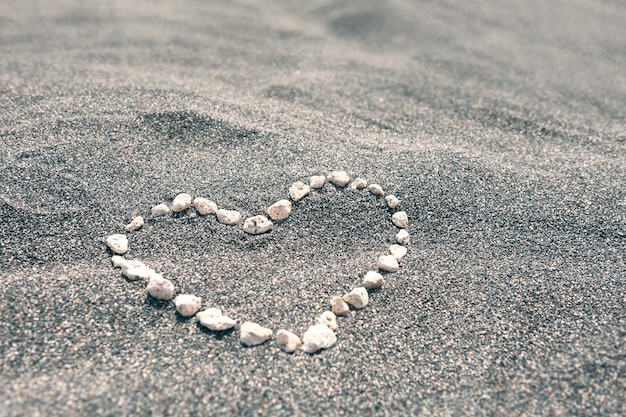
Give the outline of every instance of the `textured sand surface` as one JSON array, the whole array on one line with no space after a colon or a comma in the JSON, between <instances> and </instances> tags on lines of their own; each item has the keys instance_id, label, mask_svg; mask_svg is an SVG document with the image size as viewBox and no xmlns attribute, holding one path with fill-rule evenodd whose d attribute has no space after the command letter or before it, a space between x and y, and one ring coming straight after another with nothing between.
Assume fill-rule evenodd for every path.
<instances>
[{"instance_id":1,"label":"textured sand surface","mask_svg":"<svg viewBox=\"0 0 626 417\"><path fill-rule=\"evenodd\" d=\"M410 2L406 1L210 2L198 0L151 2L0 1L0 416L169 415L615 415L626 413L626 11L622 1L603 0ZM377 183L399 197L411 220L412 243L398 273L390 276L365 309L340 320L337 346L318 355L285 354L273 345L244 349L236 332L217 335L177 316L171 303L149 300L141 283L125 281L111 266L104 240L141 214L147 219L143 230L130 234L131 256L138 258L231 317L303 333L328 304L329 297L352 288L394 239L395 231L383 199L364 192L327 187L295 203L292 216L266 235L255 236L189 212L164 218L150 217L150 208L183 192L210 198L221 207L255 215L287 195L290 183L339 168Z\"/></svg>"}]
</instances>

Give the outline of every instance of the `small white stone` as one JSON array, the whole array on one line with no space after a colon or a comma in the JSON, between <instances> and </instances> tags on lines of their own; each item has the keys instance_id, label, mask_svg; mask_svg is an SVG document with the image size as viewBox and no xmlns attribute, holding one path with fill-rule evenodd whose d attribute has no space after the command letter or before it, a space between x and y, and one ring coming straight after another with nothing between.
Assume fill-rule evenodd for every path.
<instances>
[{"instance_id":1,"label":"small white stone","mask_svg":"<svg viewBox=\"0 0 626 417\"><path fill-rule=\"evenodd\" d=\"M192 196L186 193L179 193L174 199L172 203L172 211L176 213L177 212L181 212L191 207L192 201Z\"/></svg>"},{"instance_id":2,"label":"small white stone","mask_svg":"<svg viewBox=\"0 0 626 417\"><path fill-rule=\"evenodd\" d=\"M222 314L221 310L214 308L209 308L205 310L196 314L200 324L214 331L224 331L232 328L236 326L236 321L227 316Z\"/></svg>"},{"instance_id":3,"label":"small white stone","mask_svg":"<svg viewBox=\"0 0 626 417\"><path fill-rule=\"evenodd\" d=\"M203 311L197 313L196 315L199 320L202 321L202 319L218 317L223 316L223 314L221 310L217 308L208 308Z\"/></svg>"},{"instance_id":4,"label":"small white stone","mask_svg":"<svg viewBox=\"0 0 626 417\"><path fill-rule=\"evenodd\" d=\"M169 214L171 210L170 209L166 204L160 204L153 207L152 207L151 211L152 215L156 216Z\"/></svg>"},{"instance_id":5,"label":"small white stone","mask_svg":"<svg viewBox=\"0 0 626 417\"><path fill-rule=\"evenodd\" d=\"M407 248L401 245L396 244L392 244L389 249L391 254L397 259L401 259L403 257L407 254Z\"/></svg>"},{"instance_id":6,"label":"small white stone","mask_svg":"<svg viewBox=\"0 0 626 417\"><path fill-rule=\"evenodd\" d=\"M252 322L246 322L241 325L240 332L240 341L243 345L248 346L254 346L259 345L265 342L271 338L273 333L271 329L264 327Z\"/></svg>"},{"instance_id":7,"label":"small white stone","mask_svg":"<svg viewBox=\"0 0 626 417\"><path fill-rule=\"evenodd\" d=\"M303 336L302 341L303 343L302 350L307 353L314 353L320 350L329 348L335 345L337 338L333 330L332 330L327 326L323 324L317 324L308 328L308 329Z\"/></svg>"},{"instance_id":8,"label":"small white stone","mask_svg":"<svg viewBox=\"0 0 626 417\"><path fill-rule=\"evenodd\" d=\"M397 207L399 204L400 200L394 195L389 195L385 197L388 207L393 209Z\"/></svg>"},{"instance_id":9,"label":"small white stone","mask_svg":"<svg viewBox=\"0 0 626 417\"><path fill-rule=\"evenodd\" d=\"M338 326L336 318L336 316L333 312L329 311L325 311L319 316L317 320L317 324L321 324L325 325L334 331L337 330Z\"/></svg>"},{"instance_id":10,"label":"small white stone","mask_svg":"<svg viewBox=\"0 0 626 417\"><path fill-rule=\"evenodd\" d=\"M114 255L111 257L111 261L114 267L117 268L121 268L126 261L124 258L118 255Z\"/></svg>"},{"instance_id":11,"label":"small white stone","mask_svg":"<svg viewBox=\"0 0 626 417\"><path fill-rule=\"evenodd\" d=\"M400 211L395 213L392 215L392 222L398 227L402 228L406 228L408 225L408 217L406 212L404 211Z\"/></svg>"},{"instance_id":12,"label":"small white stone","mask_svg":"<svg viewBox=\"0 0 626 417\"><path fill-rule=\"evenodd\" d=\"M224 315L220 316L206 319L203 325L211 330L216 331L223 331L231 329L236 326L236 320Z\"/></svg>"},{"instance_id":13,"label":"small white stone","mask_svg":"<svg viewBox=\"0 0 626 417\"><path fill-rule=\"evenodd\" d=\"M191 316L197 313L201 306L201 298L190 294L182 294L177 296L174 301L176 308L180 315L187 317Z\"/></svg>"},{"instance_id":14,"label":"small white stone","mask_svg":"<svg viewBox=\"0 0 626 417\"><path fill-rule=\"evenodd\" d=\"M384 281L383 277L380 273L373 271L368 271L365 275L362 282L363 286L367 289L373 289L381 287Z\"/></svg>"},{"instance_id":15,"label":"small white stone","mask_svg":"<svg viewBox=\"0 0 626 417\"><path fill-rule=\"evenodd\" d=\"M344 316L348 315L349 311L349 307L347 303L345 302L341 296L335 296L331 299L331 303L330 301L332 312L337 316Z\"/></svg>"},{"instance_id":16,"label":"small white stone","mask_svg":"<svg viewBox=\"0 0 626 417\"><path fill-rule=\"evenodd\" d=\"M144 267L146 266L143 262L136 260L128 260L124 259L123 261L117 261L122 265L120 265L122 269L122 274L125 275L128 270L136 268Z\"/></svg>"},{"instance_id":17,"label":"small white stone","mask_svg":"<svg viewBox=\"0 0 626 417\"><path fill-rule=\"evenodd\" d=\"M278 347L282 350L287 353L292 353L298 349L301 345L301 339L295 334L291 332L284 329L280 329L276 334L276 343Z\"/></svg>"},{"instance_id":18,"label":"small white stone","mask_svg":"<svg viewBox=\"0 0 626 417\"><path fill-rule=\"evenodd\" d=\"M404 229L401 229L396 236L396 238L397 242L401 244L407 246L410 242L410 236L408 232Z\"/></svg>"},{"instance_id":19,"label":"small white stone","mask_svg":"<svg viewBox=\"0 0 626 417\"><path fill-rule=\"evenodd\" d=\"M322 189L326 181L326 177L324 176L312 176L310 179L310 188L315 189Z\"/></svg>"},{"instance_id":20,"label":"small white stone","mask_svg":"<svg viewBox=\"0 0 626 417\"><path fill-rule=\"evenodd\" d=\"M144 218L141 216L137 216L126 226L126 230L129 231L135 231L140 229L144 224Z\"/></svg>"},{"instance_id":21,"label":"small white stone","mask_svg":"<svg viewBox=\"0 0 626 417\"><path fill-rule=\"evenodd\" d=\"M338 187L344 187L349 183L350 179L348 175L345 171L332 171L328 176L328 181Z\"/></svg>"},{"instance_id":22,"label":"small white stone","mask_svg":"<svg viewBox=\"0 0 626 417\"><path fill-rule=\"evenodd\" d=\"M273 227L273 223L264 216L260 215L256 215L258 216L251 217L245 220L243 227L243 229L246 233L254 235L265 233L270 231Z\"/></svg>"},{"instance_id":23,"label":"small white stone","mask_svg":"<svg viewBox=\"0 0 626 417\"><path fill-rule=\"evenodd\" d=\"M234 225L238 223L242 216L240 212L233 210L218 209L216 213L218 221L224 224L230 225Z\"/></svg>"},{"instance_id":24,"label":"small white stone","mask_svg":"<svg viewBox=\"0 0 626 417\"><path fill-rule=\"evenodd\" d=\"M198 197L194 199L193 204L194 207L199 214L204 216L211 214L215 214L217 210L217 204L212 201L202 197Z\"/></svg>"},{"instance_id":25,"label":"small white stone","mask_svg":"<svg viewBox=\"0 0 626 417\"><path fill-rule=\"evenodd\" d=\"M311 188L310 187L310 186L305 184L301 182L296 182L292 184L292 185L289 189L289 193L291 198L295 201L299 201L300 200L310 193Z\"/></svg>"},{"instance_id":26,"label":"small white stone","mask_svg":"<svg viewBox=\"0 0 626 417\"><path fill-rule=\"evenodd\" d=\"M349 293L344 295L343 300L357 309L362 309L368 304L369 300L367 289L363 287L358 287L354 289Z\"/></svg>"},{"instance_id":27,"label":"small white stone","mask_svg":"<svg viewBox=\"0 0 626 417\"><path fill-rule=\"evenodd\" d=\"M268 208L267 212L271 219L276 221L281 220L288 218L292 210L292 203L288 200L283 199L273 204Z\"/></svg>"},{"instance_id":28,"label":"small white stone","mask_svg":"<svg viewBox=\"0 0 626 417\"><path fill-rule=\"evenodd\" d=\"M114 252L118 254L123 254L127 252L129 248L129 244L126 235L122 234L114 234L107 237L106 242L108 247Z\"/></svg>"},{"instance_id":29,"label":"small white stone","mask_svg":"<svg viewBox=\"0 0 626 417\"><path fill-rule=\"evenodd\" d=\"M384 192L381 186L377 184L370 184L368 188L368 189L370 192L371 193L378 196L383 196L384 194Z\"/></svg>"},{"instance_id":30,"label":"small white stone","mask_svg":"<svg viewBox=\"0 0 626 417\"><path fill-rule=\"evenodd\" d=\"M382 255L378 257L377 261L379 269L389 272L397 272L399 269L399 265L397 260L395 256L391 255Z\"/></svg>"},{"instance_id":31,"label":"small white stone","mask_svg":"<svg viewBox=\"0 0 626 417\"><path fill-rule=\"evenodd\" d=\"M170 300L173 298L174 288L174 284L170 280L166 279L160 274L155 273L150 276L149 281L147 287L147 292L154 298L160 300Z\"/></svg>"},{"instance_id":32,"label":"small white stone","mask_svg":"<svg viewBox=\"0 0 626 417\"><path fill-rule=\"evenodd\" d=\"M122 265L122 274L130 280L148 280L156 272L144 264L143 262L135 260L126 260Z\"/></svg>"},{"instance_id":33,"label":"small white stone","mask_svg":"<svg viewBox=\"0 0 626 417\"><path fill-rule=\"evenodd\" d=\"M350 184L350 188L353 189L362 189L366 187L367 185L367 180L366 180L362 178L357 178Z\"/></svg>"}]
</instances>

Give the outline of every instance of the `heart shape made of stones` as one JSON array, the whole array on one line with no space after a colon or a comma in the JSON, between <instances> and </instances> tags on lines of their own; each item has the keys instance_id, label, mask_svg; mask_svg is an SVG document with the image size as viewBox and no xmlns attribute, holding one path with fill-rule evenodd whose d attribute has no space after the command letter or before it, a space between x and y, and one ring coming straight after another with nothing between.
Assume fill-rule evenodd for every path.
<instances>
[{"instance_id":1,"label":"heart shape made of stones","mask_svg":"<svg viewBox=\"0 0 626 417\"><path fill-rule=\"evenodd\" d=\"M335 333L338 327L337 317L348 315L351 307L356 310L364 309L369 303L369 291L379 288L384 284L384 276L379 271L369 271L364 274L361 286L355 287L348 293L332 297L329 304L330 309L321 313L314 324L310 326L301 338L287 329L280 329L276 333L271 329L249 321L240 324L216 307L210 307L200 312L202 301L200 297L184 293L174 296L176 289L173 282L138 260L126 259L121 256L130 250L127 234L120 233L107 236L106 244L114 254L111 259L113 266L121 269L123 275L130 281L142 280L147 282L146 291L152 297L158 300L174 300L177 312L184 317L195 316L201 325L216 333L239 327L241 344L245 346L255 346L263 344L273 338L280 349L290 354L299 349L311 354L334 346L337 340ZM388 274L399 271L398 260L406 255L411 236L407 233L408 217L406 212L399 210L400 200L392 194L386 195L382 187L376 184L369 184L365 179L357 178L350 182L350 176L344 171L333 171L327 176L315 175L309 178L309 185L299 181L292 184L289 190L290 199L281 199L266 209L269 219L264 215L258 215L245 219L242 228L247 234L254 235L272 232L274 225L273 221L285 220L292 214L293 202L299 201L315 190L319 190L328 182L339 188L366 189L375 196L384 197L385 203L393 211L392 222L399 230L396 236L397 243L389 246L389 254L378 256L377 267ZM215 215L220 223L233 226L241 221L242 215L238 211L219 209L216 203L203 197L193 197L183 192L175 197L170 206L164 203L153 206L151 216L164 216L193 208L202 216ZM144 217L138 216L125 227L128 232L138 231L144 224Z\"/></svg>"}]
</instances>

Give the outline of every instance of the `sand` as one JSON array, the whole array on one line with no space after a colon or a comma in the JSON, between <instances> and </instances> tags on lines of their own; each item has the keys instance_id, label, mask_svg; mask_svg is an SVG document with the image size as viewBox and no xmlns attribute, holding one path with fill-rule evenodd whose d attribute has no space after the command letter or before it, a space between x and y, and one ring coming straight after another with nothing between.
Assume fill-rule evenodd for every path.
<instances>
[{"instance_id":1,"label":"sand","mask_svg":"<svg viewBox=\"0 0 626 417\"><path fill-rule=\"evenodd\" d=\"M575 0L502 2L479 0L450 4L400 1L206 2L167 2L0 2L0 416L169 415L588 415L625 413L626 132L626 10L620 2ZM145 216L143 229L129 234L132 255L172 280L181 291L194 293L230 317L303 334L335 296L356 287L396 237L385 200L364 190L338 190L330 184L295 203L290 218L276 223L273 231L256 237L191 211L154 218L149 209L184 192L214 200L220 208L242 211L244 218L264 213L269 205L287 197L290 184L335 170L376 183L399 198L410 220L411 243L398 273L388 275L365 309L339 320L337 345L316 355L284 353L273 343L247 349L240 344L237 331L217 335L189 319L177 318L173 303L151 300L140 282L127 282L111 264L105 238L124 229L135 216Z\"/></svg>"}]
</instances>

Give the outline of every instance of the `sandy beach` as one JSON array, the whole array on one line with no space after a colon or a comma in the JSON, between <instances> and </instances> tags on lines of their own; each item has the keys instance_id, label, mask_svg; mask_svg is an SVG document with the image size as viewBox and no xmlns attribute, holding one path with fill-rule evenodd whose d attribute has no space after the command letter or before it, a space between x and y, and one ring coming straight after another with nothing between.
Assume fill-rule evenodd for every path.
<instances>
[{"instance_id":1,"label":"sandy beach","mask_svg":"<svg viewBox=\"0 0 626 417\"><path fill-rule=\"evenodd\" d=\"M193 416L624 415L626 408L626 8L619 0L416 2L398 1L221 2L189 1L82 2L0 1L0 416ZM336 346L316 354L282 352L273 340L251 349L241 345L238 330L215 333L177 314L172 301L157 301L146 294L146 282L127 280L112 266L106 236L125 232L131 244L127 259L139 259L174 282L177 293L197 294L205 307L218 307L240 323L250 321L302 335L329 306L330 297L352 290L394 241L397 232L384 199L366 191L327 185L295 203L290 218L276 222L271 233L251 236L237 226L227 226L192 209L165 216L151 216L151 208L183 192L212 199L221 208L241 211L244 218L265 213L269 204L288 198L291 184L338 169L381 185L408 214L411 243L397 273L386 274L382 288L370 292L369 306L340 318ZM133 233L123 229L136 216L145 216L145 227Z\"/></svg>"}]
</instances>

